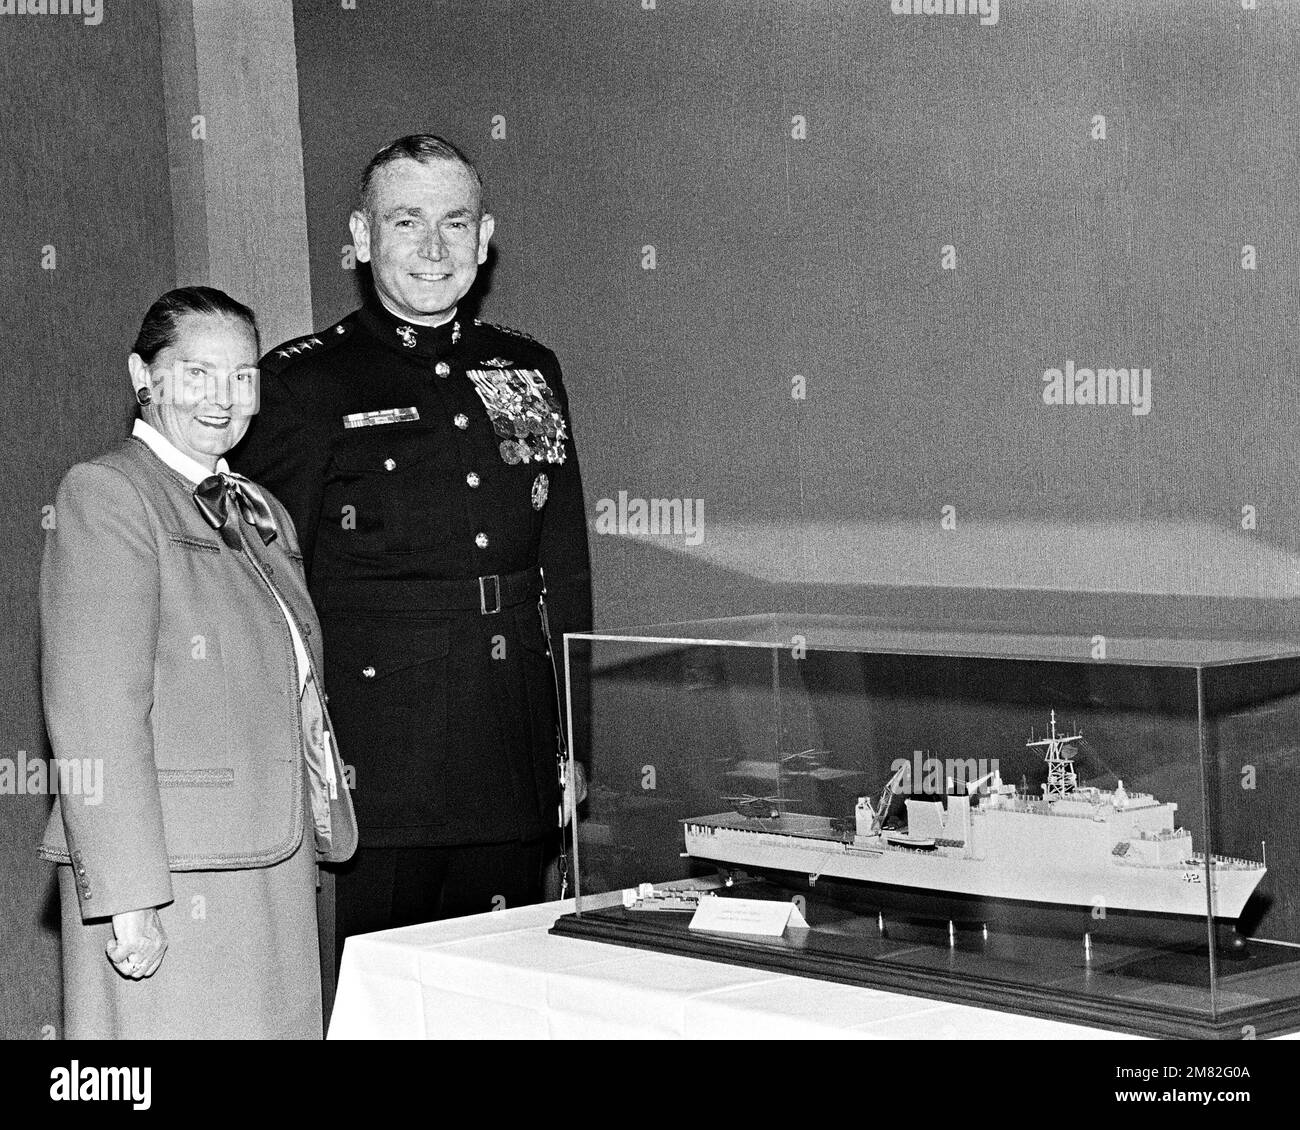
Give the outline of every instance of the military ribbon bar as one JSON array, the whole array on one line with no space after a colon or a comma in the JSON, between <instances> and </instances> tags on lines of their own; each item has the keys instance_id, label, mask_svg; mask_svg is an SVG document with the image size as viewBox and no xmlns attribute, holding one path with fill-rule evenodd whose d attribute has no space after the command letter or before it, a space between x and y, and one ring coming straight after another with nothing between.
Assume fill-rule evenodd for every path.
<instances>
[{"instance_id":1,"label":"military ribbon bar","mask_svg":"<svg viewBox=\"0 0 1300 1130\"><path fill-rule=\"evenodd\" d=\"M348 429L369 426L383 425L420 420L418 410L413 407L379 410L352 414L343 416L343 426Z\"/></svg>"}]
</instances>

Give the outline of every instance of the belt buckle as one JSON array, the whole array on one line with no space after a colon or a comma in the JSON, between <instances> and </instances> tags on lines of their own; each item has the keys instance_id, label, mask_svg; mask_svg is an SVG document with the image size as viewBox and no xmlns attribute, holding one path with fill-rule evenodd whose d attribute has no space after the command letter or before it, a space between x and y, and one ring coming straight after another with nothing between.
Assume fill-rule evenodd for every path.
<instances>
[{"instance_id":1,"label":"belt buckle","mask_svg":"<svg viewBox=\"0 0 1300 1130\"><path fill-rule=\"evenodd\" d=\"M499 575L492 575L485 577L479 577L478 582L480 590L480 607L482 615L492 615L501 612L501 592ZM491 582L491 588L494 598L494 607L488 607L488 595L489 587L487 582Z\"/></svg>"}]
</instances>

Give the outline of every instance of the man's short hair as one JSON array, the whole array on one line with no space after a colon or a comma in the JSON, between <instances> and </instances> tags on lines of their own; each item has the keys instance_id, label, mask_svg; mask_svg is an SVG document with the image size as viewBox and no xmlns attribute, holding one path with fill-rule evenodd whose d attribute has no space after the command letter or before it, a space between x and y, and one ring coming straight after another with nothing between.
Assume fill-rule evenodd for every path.
<instances>
[{"instance_id":1,"label":"man's short hair","mask_svg":"<svg viewBox=\"0 0 1300 1130\"><path fill-rule=\"evenodd\" d=\"M385 145L369 161L362 175L360 186L360 209L368 216L373 215L373 182L378 171L387 165L402 159L411 159L425 164L437 161L452 161L460 163L469 171L478 187L481 201L483 189L482 177L473 162L454 144L439 136L430 134L414 134L401 137Z\"/></svg>"}]
</instances>

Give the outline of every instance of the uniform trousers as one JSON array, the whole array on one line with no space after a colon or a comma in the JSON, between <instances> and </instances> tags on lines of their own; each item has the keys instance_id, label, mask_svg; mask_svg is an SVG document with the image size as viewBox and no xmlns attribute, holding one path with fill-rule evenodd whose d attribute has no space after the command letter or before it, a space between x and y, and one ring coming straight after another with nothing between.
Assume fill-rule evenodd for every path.
<instances>
[{"instance_id":1,"label":"uniform trousers","mask_svg":"<svg viewBox=\"0 0 1300 1130\"><path fill-rule=\"evenodd\" d=\"M359 847L352 859L336 868L335 907L336 965L341 961L344 939L352 935L532 904L542 901L544 867L547 857L548 837L534 840L444 847Z\"/></svg>"}]
</instances>

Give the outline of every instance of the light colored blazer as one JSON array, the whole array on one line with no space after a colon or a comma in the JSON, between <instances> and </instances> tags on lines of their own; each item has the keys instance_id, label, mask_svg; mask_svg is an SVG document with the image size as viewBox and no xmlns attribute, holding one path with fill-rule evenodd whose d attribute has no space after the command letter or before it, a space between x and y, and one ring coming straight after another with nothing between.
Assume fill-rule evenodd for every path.
<instances>
[{"instance_id":1,"label":"light colored blazer","mask_svg":"<svg viewBox=\"0 0 1300 1130\"><path fill-rule=\"evenodd\" d=\"M107 455L71 468L60 485L41 569L42 683L47 726L56 759L100 759L103 800L93 805L77 794L59 796L40 849L42 858L73 865L83 921L172 901L171 871L264 867L289 857L316 822L304 820L303 713L292 636L271 587L277 589L307 646L316 687L322 686L321 633L308 593L294 527L284 508L267 492L280 534L268 547L234 514L244 548L233 549L204 521L191 497L192 484L162 461L137 437ZM331 739L327 742L338 786L329 804L330 835L313 835L319 859L346 860L356 847L356 827L342 763Z\"/></svg>"}]
</instances>

